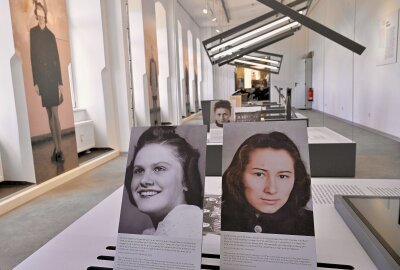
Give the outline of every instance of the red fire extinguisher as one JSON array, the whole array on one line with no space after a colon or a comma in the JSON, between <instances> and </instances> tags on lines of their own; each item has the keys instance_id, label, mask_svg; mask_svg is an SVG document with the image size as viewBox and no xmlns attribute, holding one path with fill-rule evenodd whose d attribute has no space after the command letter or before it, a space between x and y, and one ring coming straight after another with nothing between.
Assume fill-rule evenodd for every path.
<instances>
[{"instance_id":1,"label":"red fire extinguisher","mask_svg":"<svg viewBox=\"0 0 400 270\"><path fill-rule=\"evenodd\" d=\"M313 101L313 90L314 89L310 88L308 90L308 101Z\"/></svg>"}]
</instances>

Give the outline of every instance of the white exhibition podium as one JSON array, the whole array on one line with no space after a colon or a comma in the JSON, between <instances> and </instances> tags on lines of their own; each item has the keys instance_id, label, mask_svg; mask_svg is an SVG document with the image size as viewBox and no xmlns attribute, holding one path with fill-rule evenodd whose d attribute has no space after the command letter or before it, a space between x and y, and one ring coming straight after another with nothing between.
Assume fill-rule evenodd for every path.
<instances>
[{"instance_id":1,"label":"white exhibition podium","mask_svg":"<svg viewBox=\"0 0 400 270\"><path fill-rule=\"evenodd\" d=\"M116 243L123 187L121 187L33 254L15 268L17 270L24 270L39 269L43 270L58 269L82 269L99 270L112 269ZM317 253L318 269L324 269L323 264L329 265L329 269L349 269L378 270L335 209L333 203L334 194L349 195L355 195L359 194L384 196L395 193L400 197L400 180L365 179L312 178L312 185L315 228ZM208 234L203 237L203 259L204 269L216 269L219 264L218 256L219 252L219 235ZM206 189L205 194L220 194L220 187L221 177L206 177ZM352 268L340 268L340 265L354 267ZM338 268L331 267L339 264Z\"/></svg>"}]
</instances>

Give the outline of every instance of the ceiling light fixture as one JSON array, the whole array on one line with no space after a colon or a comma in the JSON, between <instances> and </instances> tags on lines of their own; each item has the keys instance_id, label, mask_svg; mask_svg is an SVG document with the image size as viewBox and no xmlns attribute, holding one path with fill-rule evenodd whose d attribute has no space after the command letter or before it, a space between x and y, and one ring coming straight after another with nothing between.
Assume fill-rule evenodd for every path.
<instances>
[{"instance_id":1,"label":"ceiling light fixture","mask_svg":"<svg viewBox=\"0 0 400 270\"><path fill-rule=\"evenodd\" d=\"M279 65L280 63L281 62L273 60L261 58L247 55L244 55L243 58L249 59L256 60L269 63Z\"/></svg>"},{"instance_id":2,"label":"ceiling light fixture","mask_svg":"<svg viewBox=\"0 0 400 270\"><path fill-rule=\"evenodd\" d=\"M205 7L203 10L204 15L205 14L209 13L208 12L208 11Z\"/></svg>"},{"instance_id":3,"label":"ceiling light fixture","mask_svg":"<svg viewBox=\"0 0 400 270\"><path fill-rule=\"evenodd\" d=\"M235 52L250 45L254 44L272 36L276 35L290 28L300 26L300 23L296 22L291 23L283 26L272 31L266 33L253 39L247 41L243 43L237 45L231 48L211 56L215 59L217 59L227 55L230 53Z\"/></svg>"},{"instance_id":4,"label":"ceiling light fixture","mask_svg":"<svg viewBox=\"0 0 400 270\"><path fill-rule=\"evenodd\" d=\"M263 68L267 68L273 70L278 70L278 68L277 67L261 64L248 61L240 60L234 60L234 62L246 64L252 66Z\"/></svg>"},{"instance_id":5,"label":"ceiling light fixture","mask_svg":"<svg viewBox=\"0 0 400 270\"><path fill-rule=\"evenodd\" d=\"M215 32L220 33L220 30L218 29L215 30L217 31Z\"/></svg>"},{"instance_id":6,"label":"ceiling light fixture","mask_svg":"<svg viewBox=\"0 0 400 270\"><path fill-rule=\"evenodd\" d=\"M212 21L214 22L218 19L215 17L211 19L213 20Z\"/></svg>"},{"instance_id":7,"label":"ceiling light fixture","mask_svg":"<svg viewBox=\"0 0 400 270\"><path fill-rule=\"evenodd\" d=\"M233 39L214 47L209 50L212 52L218 50L222 48L233 44L248 37L252 36L256 34L271 28L287 21L291 19L287 16L272 22L254 30L239 36ZM302 12L304 11L299 11L300 14L304 13Z\"/></svg>"}]
</instances>

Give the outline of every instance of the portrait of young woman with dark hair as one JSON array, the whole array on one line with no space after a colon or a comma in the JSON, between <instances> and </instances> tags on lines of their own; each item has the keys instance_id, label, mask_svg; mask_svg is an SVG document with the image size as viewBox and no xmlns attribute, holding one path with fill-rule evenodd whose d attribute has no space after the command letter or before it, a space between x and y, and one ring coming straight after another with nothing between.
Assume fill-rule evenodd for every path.
<instances>
[{"instance_id":1,"label":"portrait of young woman with dark hair","mask_svg":"<svg viewBox=\"0 0 400 270\"><path fill-rule=\"evenodd\" d=\"M240 145L227 169L223 174L222 183L223 192L221 230L226 231L233 231L280 234L314 236L313 212L305 208L311 197L311 179L302 160L298 148L292 140L283 133L275 131L267 134L255 134L248 138Z\"/></svg>"},{"instance_id":2,"label":"portrait of young woman with dark hair","mask_svg":"<svg viewBox=\"0 0 400 270\"><path fill-rule=\"evenodd\" d=\"M189 144L186 139L177 134L175 127L150 127L140 135L134 150L132 160L127 167L125 178L125 187L131 204L141 212L146 214L150 217L153 227L145 229L141 234L190 238L198 238L201 234L203 194L203 186L199 169L199 151Z\"/></svg>"}]
</instances>

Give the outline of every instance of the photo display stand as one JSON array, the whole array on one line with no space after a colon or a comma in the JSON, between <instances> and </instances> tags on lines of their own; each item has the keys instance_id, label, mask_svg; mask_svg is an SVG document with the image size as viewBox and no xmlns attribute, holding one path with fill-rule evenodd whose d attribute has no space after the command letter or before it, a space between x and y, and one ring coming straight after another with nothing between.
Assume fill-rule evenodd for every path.
<instances>
[{"instance_id":1,"label":"photo display stand","mask_svg":"<svg viewBox=\"0 0 400 270\"><path fill-rule=\"evenodd\" d=\"M220 263L221 269L237 270L258 269L276 269L280 270L301 269L317 269L314 227L311 194L311 184L306 122L277 121L266 123L232 123L224 125L223 163L221 221Z\"/></svg>"},{"instance_id":2,"label":"photo display stand","mask_svg":"<svg viewBox=\"0 0 400 270\"><path fill-rule=\"evenodd\" d=\"M202 233L203 217L203 202L205 171L205 158L207 131L206 126L181 126L177 127L166 126L162 127L138 127L132 129L121 209L114 270L170 269L201 270Z\"/></svg>"},{"instance_id":3,"label":"photo display stand","mask_svg":"<svg viewBox=\"0 0 400 270\"><path fill-rule=\"evenodd\" d=\"M236 108L234 102L227 100L213 100L210 104L210 137L209 141L215 143L223 143L223 125L227 123L234 122L235 120L235 112Z\"/></svg>"},{"instance_id":4,"label":"photo display stand","mask_svg":"<svg viewBox=\"0 0 400 270\"><path fill-rule=\"evenodd\" d=\"M261 115L262 107L260 106L250 106L246 107L240 107L235 110L235 116L236 122L260 122L261 120Z\"/></svg>"}]
</instances>

